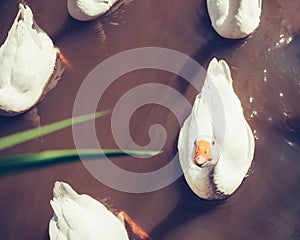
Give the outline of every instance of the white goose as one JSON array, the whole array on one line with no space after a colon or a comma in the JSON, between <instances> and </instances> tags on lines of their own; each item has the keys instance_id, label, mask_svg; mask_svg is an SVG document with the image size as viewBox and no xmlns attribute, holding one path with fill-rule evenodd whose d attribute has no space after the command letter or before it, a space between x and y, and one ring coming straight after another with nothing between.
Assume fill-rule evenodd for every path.
<instances>
[{"instance_id":1,"label":"white goose","mask_svg":"<svg viewBox=\"0 0 300 240\"><path fill-rule=\"evenodd\" d=\"M232 80L229 68L225 61L213 59L210 63L201 93L196 97L191 114L184 123L180 131L178 143L179 159L184 172L185 179L192 190L200 197L204 199L221 199L230 195L239 187L247 173L253 159L254 149L254 138L251 130L244 117L242 107L240 102L232 87Z\"/></svg>"},{"instance_id":2,"label":"white goose","mask_svg":"<svg viewBox=\"0 0 300 240\"><path fill-rule=\"evenodd\" d=\"M86 194L78 195L67 183L61 182L55 182L53 193L54 196L50 203L54 211L54 215L49 224L49 232L50 240L69 240L74 239L97 240L99 239L104 240L129 240L128 235L124 225L124 219L132 228L133 233L138 235L142 239L150 239L150 237L138 226L131 220L125 212L121 211L117 217L98 201Z\"/></svg>"},{"instance_id":3,"label":"white goose","mask_svg":"<svg viewBox=\"0 0 300 240\"><path fill-rule=\"evenodd\" d=\"M260 22L261 8L261 0L207 0L207 5L208 11L213 27L218 34L225 38L236 39L244 38L250 35L258 26Z\"/></svg>"},{"instance_id":4,"label":"white goose","mask_svg":"<svg viewBox=\"0 0 300 240\"><path fill-rule=\"evenodd\" d=\"M118 0L68 0L67 2L67 6L69 14L74 18L81 21L87 21L95 19L107 12Z\"/></svg>"},{"instance_id":5,"label":"white goose","mask_svg":"<svg viewBox=\"0 0 300 240\"><path fill-rule=\"evenodd\" d=\"M32 12L30 8L20 3L19 6L19 10L6 39L4 43L0 48L0 111L2 114L11 115L17 114L25 111L35 105L42 96L47 85L54 71L57 57L57 51L48 35L38 26L34 20Z\"/></svg>"}]
</instances>

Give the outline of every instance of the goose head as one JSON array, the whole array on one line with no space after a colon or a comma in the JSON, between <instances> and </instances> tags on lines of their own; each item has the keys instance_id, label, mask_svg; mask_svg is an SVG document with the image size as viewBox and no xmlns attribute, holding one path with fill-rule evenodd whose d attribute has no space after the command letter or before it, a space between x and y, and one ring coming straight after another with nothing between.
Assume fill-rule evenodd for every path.
<instances>
[{"instance_id":1,"label":"goose head","mask_svg":"<svg viewBox=\"0 0 300 240\"><path fill-rule=\"evenodd\" d=\"M210 167L212 167L216 165L217 161L216 154L214 154L215 141L213 140L208 140L204 138L202 138L195 141L195 151L193 159L194 163L201 168Z\"/></svg>"}]
</instances>

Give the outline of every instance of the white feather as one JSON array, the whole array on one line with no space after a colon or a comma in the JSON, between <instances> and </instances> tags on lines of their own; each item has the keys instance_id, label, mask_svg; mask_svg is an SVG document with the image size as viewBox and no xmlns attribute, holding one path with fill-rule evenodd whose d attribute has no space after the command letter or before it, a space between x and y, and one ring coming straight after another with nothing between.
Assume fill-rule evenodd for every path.
<instances>
[{"instance_id":1,"label":"white feather","mask_svg":"<svg viewBox=\"0 0 300 240\"><path fill-rule=\"evenodd\" d=\"M118 0L68 0L67 2L67 6L69 14L74 18L81 21L87 21L95 19L100 16L107 12Z\"/></svg>"}]
</instances>

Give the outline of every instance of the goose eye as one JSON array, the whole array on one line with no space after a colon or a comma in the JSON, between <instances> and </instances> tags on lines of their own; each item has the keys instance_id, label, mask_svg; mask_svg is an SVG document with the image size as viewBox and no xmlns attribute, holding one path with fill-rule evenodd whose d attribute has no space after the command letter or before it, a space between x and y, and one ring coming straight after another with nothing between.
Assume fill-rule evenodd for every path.
<instances>
[{"instance_id":1,"label":"goose eye","mask_svg":"<svg viewBox=\"0 0 300 240\"><path fill-rule=\"evenodd\" d=\"M212 145L215 145L215 141L212 141Z\"/></svg>"}]
</instances>

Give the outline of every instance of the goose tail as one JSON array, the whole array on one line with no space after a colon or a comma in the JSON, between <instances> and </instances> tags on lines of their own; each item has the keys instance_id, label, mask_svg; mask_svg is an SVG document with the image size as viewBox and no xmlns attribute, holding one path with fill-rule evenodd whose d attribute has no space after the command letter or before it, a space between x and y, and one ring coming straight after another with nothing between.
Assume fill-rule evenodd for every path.
<instances>
[{"instance_id":1,"label":"goose tail","mask_svg":"<svg viewBox=\"0 0 300 240\"><path fill-rule=\"evenodd\" d=\"M223 60L219 60L219 61L215 58L213 58L210 63L208 67L207 73L207 77L210 78L217 78L215 77L223 76L219 78L222 78L223 80L223 77L231 84L229 85L232 85L232 79L230 69L226 62Z\"/></svg>"},{"instance_id":2,"label":"goose tail","mask_svg":"<svg viewBox=\"0 0 300 240\"><path fill-rule=\"evenodd\" d=\"M71 186L66 183L58 181L56 181L54 185L53 192L54 199L56 199L58 200L65 197L69 198L73 200L77 199L79 195L73 190Z\"/></svg>"}]
</instances>

